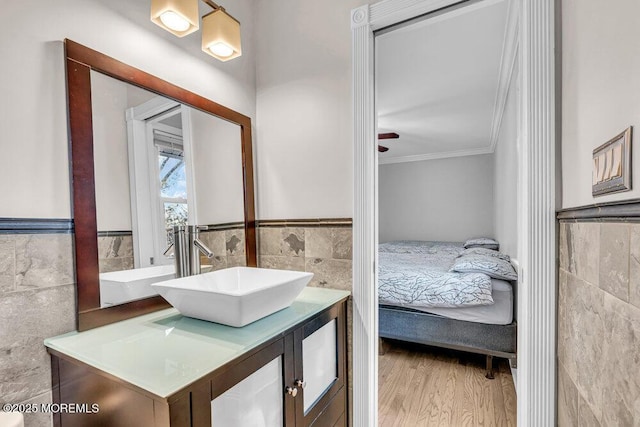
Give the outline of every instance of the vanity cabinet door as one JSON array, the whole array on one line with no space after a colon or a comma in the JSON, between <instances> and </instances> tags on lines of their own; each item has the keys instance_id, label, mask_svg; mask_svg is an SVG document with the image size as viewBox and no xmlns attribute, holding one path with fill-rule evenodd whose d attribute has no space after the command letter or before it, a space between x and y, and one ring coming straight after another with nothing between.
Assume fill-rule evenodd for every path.
<instances>
[{"instance_id":1,"label":"vanity cabinet door","mask_svg":"<svg viewBox=\"0 0 640 427\"><path fill-rule=\"evenodd\" d=\"M345 379L346 347L345 304L339 304L294 332L295 372L295 378L294 383L301 392L296 399L296 417L298 421L298 426L324 426L345 425L346 415L346 396Z\"/></svg>"},{"instance_id":2,"label":"vanity cabinet door","mask_svg":"<svg viewBox=\"0 0 640 427\"><path fill-rule=\"evenodd\" d=\"M233 367L227 369L211 381L210 422L199 422L193 425L209 425L213 427L244 427L248 426L263 427L295 426L295 393L287 393L285 379L293 377L293 337L289 335L279 340ZM203 411L200 416L207 417Z\"/></svg>"}]
</instances>

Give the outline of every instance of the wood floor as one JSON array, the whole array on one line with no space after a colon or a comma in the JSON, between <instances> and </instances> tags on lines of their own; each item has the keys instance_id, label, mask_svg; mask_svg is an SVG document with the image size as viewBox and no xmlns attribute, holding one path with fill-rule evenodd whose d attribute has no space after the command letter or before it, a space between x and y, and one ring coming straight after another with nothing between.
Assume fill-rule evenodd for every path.
<instances>
[{"instance_id":1,"label":"wood floor","mask_svg":"<svg viewBox=\"0 0 640 427\"><path fill-rule=\"evenodd\" d=\"M386 353L379 356L379 427L402 426L474 427L483 426L516 426L516 398L514 385L507 360L494 358L495 380L485 379L485 356L385 340Z\"/></svg>"}]
</instances>

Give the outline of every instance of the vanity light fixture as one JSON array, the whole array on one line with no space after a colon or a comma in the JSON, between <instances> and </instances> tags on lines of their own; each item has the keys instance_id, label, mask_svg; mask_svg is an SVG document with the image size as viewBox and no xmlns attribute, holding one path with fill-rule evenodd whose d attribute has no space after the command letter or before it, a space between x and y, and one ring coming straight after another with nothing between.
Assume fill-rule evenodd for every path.
<instances>
[{"instance_id":1,"label":"vanity light fixture","mask_svg":"<svg viewBox=\"0 0 640 427\"><path fill-rule=\"evenodd\" d=\"M227 13L225 9L210 0L201 0L214 10L210 13L202 17L202 50L206 53L221 61L227 61L242 55L241 46L240 22ZM182 37L199 29L198 0L151 0L151 21L178 37Z\"/></svg>"},{"instance_id":2,"label":"vanity light fixture","mask_svg":"<svg viewBox=\"0 0 640 427\"><path fill-rule=\"evenodd\" d=\"M197 0L151 0L151 21L180 38L199 29L199 21L198 4Z\"/></svg>"}]
</instances>

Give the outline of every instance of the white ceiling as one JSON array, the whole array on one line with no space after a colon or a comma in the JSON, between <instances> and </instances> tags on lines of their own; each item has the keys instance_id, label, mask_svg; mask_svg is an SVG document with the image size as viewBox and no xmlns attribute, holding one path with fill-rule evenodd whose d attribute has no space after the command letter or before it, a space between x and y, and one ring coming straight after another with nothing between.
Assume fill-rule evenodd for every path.
<instances>
[{"instance_id":1,"label":"white ceiling","mask_svg":"<svg viewBox=\"0 0 640 427\"><path fill-rule=\"evenodd\" d=\"M388 163L492 152L492 127L498 94L508 9L508 0L485 0L387 32L376 37L376 89L379 132L397 132L400 139L379 141L390 150L379 154L380 163Z\"/></svg>"}]
</instances>

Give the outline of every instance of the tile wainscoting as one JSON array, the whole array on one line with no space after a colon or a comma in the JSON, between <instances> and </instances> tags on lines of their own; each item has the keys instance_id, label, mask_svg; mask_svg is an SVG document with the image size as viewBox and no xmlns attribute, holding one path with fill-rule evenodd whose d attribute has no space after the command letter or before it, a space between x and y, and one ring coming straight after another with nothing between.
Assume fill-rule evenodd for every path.
<instances>
[{"instance_id":1,"label":"tile wainscoting","mask_svg":"<svg viewBox=\"0 0 640 427\"><path fill-rule=\"evenodd\" d=\"M74 257L72 220L44 220L0 219L0 334L0 403L51 403L51 383L50 360L43 344L45 338L76 330L76 316ZM309 271L315 274L311 285L351 290L351 220L265 221L258 224L258 266ZM244 234L241 228L202 232L202 238L217 255L209 262L220 268L244 264ZM112 263L126 263L132 248L124 237L116 244L116 236L102 236L104 240L99 244L100 258ZM51 426L50 414L25 414L26 427ZM351 305L349 304L348 321L351 329ZM349 352L351 348L351 334L349 334Z\"/></svg>"},{"instance_id":2,"label":"tile wainscoting","mask_svg":"<svg viewBox=\"0 0 640 427\"><path fill-rule=\"evenodd\" d=\"M98 232L98 255L99 269L100 273L126 270L134 268L133 239L132 231L126 232Z\"/></svg>"},{"instance_id":3,"label":"tile wainscoting","mask_svg":"<svg viewBox=\"0 0 640 427\"><path fill-rule=\"evenodd\" d=\"M640 281L640 206L637 202L614 204L625 208L625 212L607 205L603 207L590 207L560 212L559 243L559 281L558 304L558 426L636 426L640 418Z\"/></svg>"},{"instance_id":4,"label":"tile wainscoting","mask_svg":"<svg viewBox=\"0 0 640 427\"><path fill-rule=\"evenodd\" d=\"M201 257L201 266L211 266L211 270L216 270L238 266L246 266L245 243L245 235L244 226L243 226L220 227L214 229L214 226L210 226L210 230L200 232L200 238L205 244L215 255L211 258Z\"/></svg>"},{"instance_id":5,"label":"tile wainscoting","mask_svg":"<svg viewBox=\"0 0 640 427\"><path fill-rule=\"evenodd\" d=\"M0 302L0 403L51 403L51 383L50 360L43 344L45 338L76 330L76 317L73 250L73 237L69 229L65 232L53 227L47 230L47 221L29 225L21 230L8 226L5 219L0 226ZM25 414L25 425L29 427L51 426L51 414Z\"/></svg>"},{"instance_id":6,"label":"tile wainscoting","mask_svg":"<svg viewBox=\"0 0 640 427\"><path fill-rule=\"evenodd\" d=\"M311 272L314 276L310 284L312 286L333 288L352 291L352 232L350 220L310 220L297 222L285 221L272 221L259 223L258 232L258 266L266 268L275 268Z\"/></svg>"},{"instance_id":7,"label":"tile wainscoting","mask_svg":"<svg viewBox=\"0 0 640 427\"><path fill-rule=\"evenodd\" d=\"M257 235L258 241L258 267L312 272L314 275L309 286L324 287L352 291L352 219L314 219L312 220L286 220L258 221ZM353 401L352 361L352 333L353 317L352 296L347 303L347 343L349 410L350 418L353 413L351 409Z\"/></svg>"}]
</instances>

